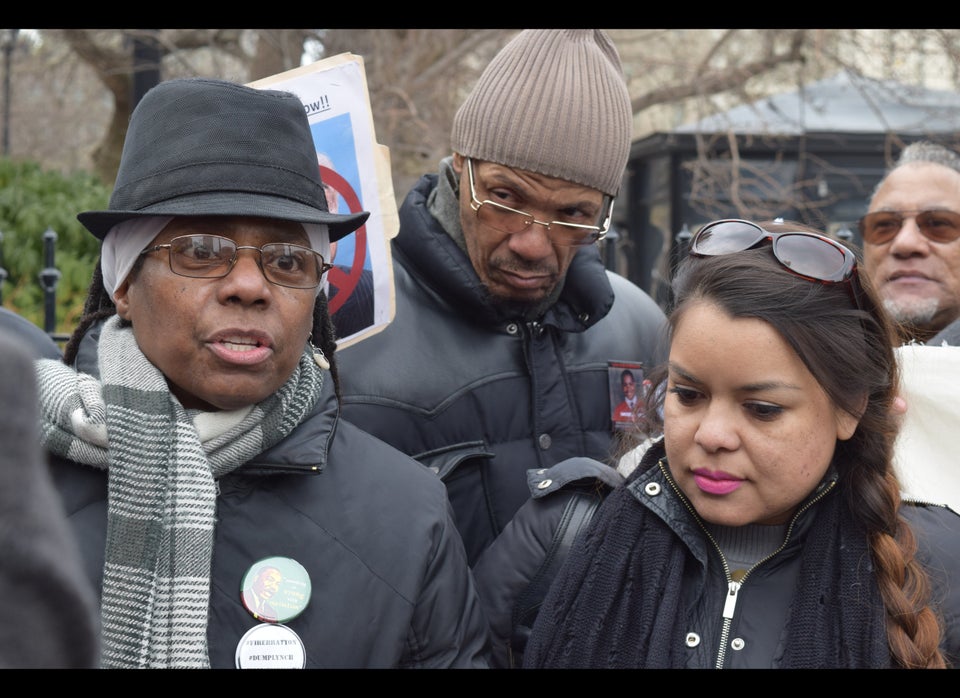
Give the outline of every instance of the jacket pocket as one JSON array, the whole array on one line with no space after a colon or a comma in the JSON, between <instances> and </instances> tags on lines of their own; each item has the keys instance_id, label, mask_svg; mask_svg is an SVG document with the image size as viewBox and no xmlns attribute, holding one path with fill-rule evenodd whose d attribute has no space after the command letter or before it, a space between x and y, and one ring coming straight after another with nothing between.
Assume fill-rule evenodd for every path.
<instances>
[{"instance_id":1,"label":"jacket pocket","mask_svg":"<svg viewBox=\"0 0 960 698\"><path fill-rule=\"evenodd\" d=\"M414 458L427 467L434 471L445 483L460 465L472 459L479 459L486 460L493 458L495 454L489 451L484 441L475 441L455 444L415 455Z\"/></svg>"},{"instance_id":2,"label":"jacket pocket","mask_svg":"<svg viewBox=\"0 0 960 698\"><path fill-rule=\"evenodd\" d=\"M457 444L420 454L414 457L437 474L446 487L455 523L463 541L469 565L473 564L481 552L495 538L499 531L494 509L494 498L490 490L489 475L485 474L487 464L494 456L481 440Z\"/></svg>"}]
</instances>

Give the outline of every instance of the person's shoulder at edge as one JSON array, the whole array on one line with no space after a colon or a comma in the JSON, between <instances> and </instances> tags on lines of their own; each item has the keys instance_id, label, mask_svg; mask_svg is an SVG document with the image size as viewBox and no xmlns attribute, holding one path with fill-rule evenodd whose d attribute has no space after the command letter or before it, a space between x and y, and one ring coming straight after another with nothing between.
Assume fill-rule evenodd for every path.
<instances>
[{"instance_id":1,"label":"person's shoulder at edge","mask_svg":"<svg viewBox=\"0 0 960 698\"><path fill-rule=\"evenodd\" d=\"M42 329L24 317L5 307L0 307L0 335L14 335L23 340L34 358L44 358L59 359L63 356L60 348L54 340Z\"/></svg>"},{"instance_id":2,"label":"person's shoulder at edge","mask_svg":"<svg viewBox=\"0 0 960 698\"><path fill-rule=\"evenodd\" d=\"M26 343L16 336L0 332L0 409L5 410L0 429L0 440L4 445L0 463L3 484L0 493L0 593L7 602L4 622L0 628L0 668L95 668L99 657L99 620L96 610L96 595L83 570L80 555L58 496L44 462L38 434L38 400L33 368L35 357Z\"/></svg>"},{"instance_id":3,"label":"person's shoulder at edge","mask_svg":"<svg viewBox=\"0 0 960 698\"><path fill-rule=\"evenodd\" d=\"M949 505L918 501L906 495L900 510L916 534L918 548L917 557L926 569L930 577L933 588L933 598L937 600L938 609L945 616L945 637L942 643L953 667L960 667L960 587L955 583L960 577L960 514Z\"/></svg>"}]
</instances>

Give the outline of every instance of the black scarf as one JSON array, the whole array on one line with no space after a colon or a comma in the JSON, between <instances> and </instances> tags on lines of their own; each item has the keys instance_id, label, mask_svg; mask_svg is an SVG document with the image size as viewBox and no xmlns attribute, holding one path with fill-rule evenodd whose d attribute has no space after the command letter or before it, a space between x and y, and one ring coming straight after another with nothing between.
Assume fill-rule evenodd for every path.
<instances>
[{"instance_id":1,"label":"black scarf","mask_svg":"<svg viewBox=\"0 0 960 698\"><path fill-rule=\"evenodd\" d=\"M617 487L602 504L586 533L577 540L542 606L524 655L525 668L684 668L686 619L681 591L686 565L700 565L683 542L660 518L638 502L627 486L640 475L639 469L625 486ZM781 668L882 668L891 665L885 629L885 610L878 590L865 534L852 518L835 486L816 507L815 519L804 540L800 573L791 607ZM723 593L718 588L703 593Z\"/></svg>"}]
</instances>

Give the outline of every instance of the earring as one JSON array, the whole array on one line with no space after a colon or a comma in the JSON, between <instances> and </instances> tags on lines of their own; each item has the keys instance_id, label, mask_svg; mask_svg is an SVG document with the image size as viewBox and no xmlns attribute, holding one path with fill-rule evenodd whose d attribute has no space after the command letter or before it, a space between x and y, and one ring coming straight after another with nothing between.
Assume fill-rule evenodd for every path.
<instances>
[{"instance_id":1,"label":"earring","mask_svg":"<svg viewBox=\"0 0 960 698\"><path fill-rule=\"evenodd\" d=\"M330 369L330 364L322 350L316 347L310 342L310 346L313 353L313 357L315 362L321 369L328 370Z\"/></svg>"}]
</instances>

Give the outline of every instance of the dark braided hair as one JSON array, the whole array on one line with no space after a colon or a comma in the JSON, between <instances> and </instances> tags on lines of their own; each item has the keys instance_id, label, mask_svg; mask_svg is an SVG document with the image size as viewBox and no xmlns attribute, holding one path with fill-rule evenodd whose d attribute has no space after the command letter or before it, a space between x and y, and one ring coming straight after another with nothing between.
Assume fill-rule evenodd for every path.
<instances>
[{"instance_id":1,"label":"dark braided hair","mask_svg":"<svg viewBox=\"0 0 960 698\"><path fill-rule=\"evenodd\" d=\"M708 299L734 318L759 318L773 327L794 350L836 406L860 418L852 438L837 442L834 459L845 504L866 534L875 566L875 575L886 613L887 641L896 668L943 668L947 663L939 648L943 623L930 605L931 587L928 575L915 556L918 545L913 530L900 513L901 488L893 468L893 448L899 425L892 405L899 387L899 369L894 348L898 341L898 328L884 311L868 278L858 273L850 283L828 284L812 282L784 271L768 244L751 250L707 258L690 257L681 262L673 281L675 304L669 324L673 329L692 300ZM654 382L645 408L646 430L657 431L667 371L659 369L650 376ZM803 230L817 232L800 224L761 223L767 231Z\"/></svg>"},{"instance_id":2,"label":"dark braided hair","mask_svg":"<svg viewBox=\"0 0 960 698\"><path fill-rule=\"evenodd\" d=\"M117 313L115 304L104 286L101 263L98 258L88 290L80 321L65 345L63 360L68 365L74 364L82 339L93 326ZM336 343L335 329L329 312L327 295L321 291L317 296L314 308L311 342L324 353L330 365L329 371L333 379L335 392L339 401L341 394L338 369L335 359ZM142 257L135 262L130 274L136 274L143 264Z\"/></svg>"}]
</instances>

